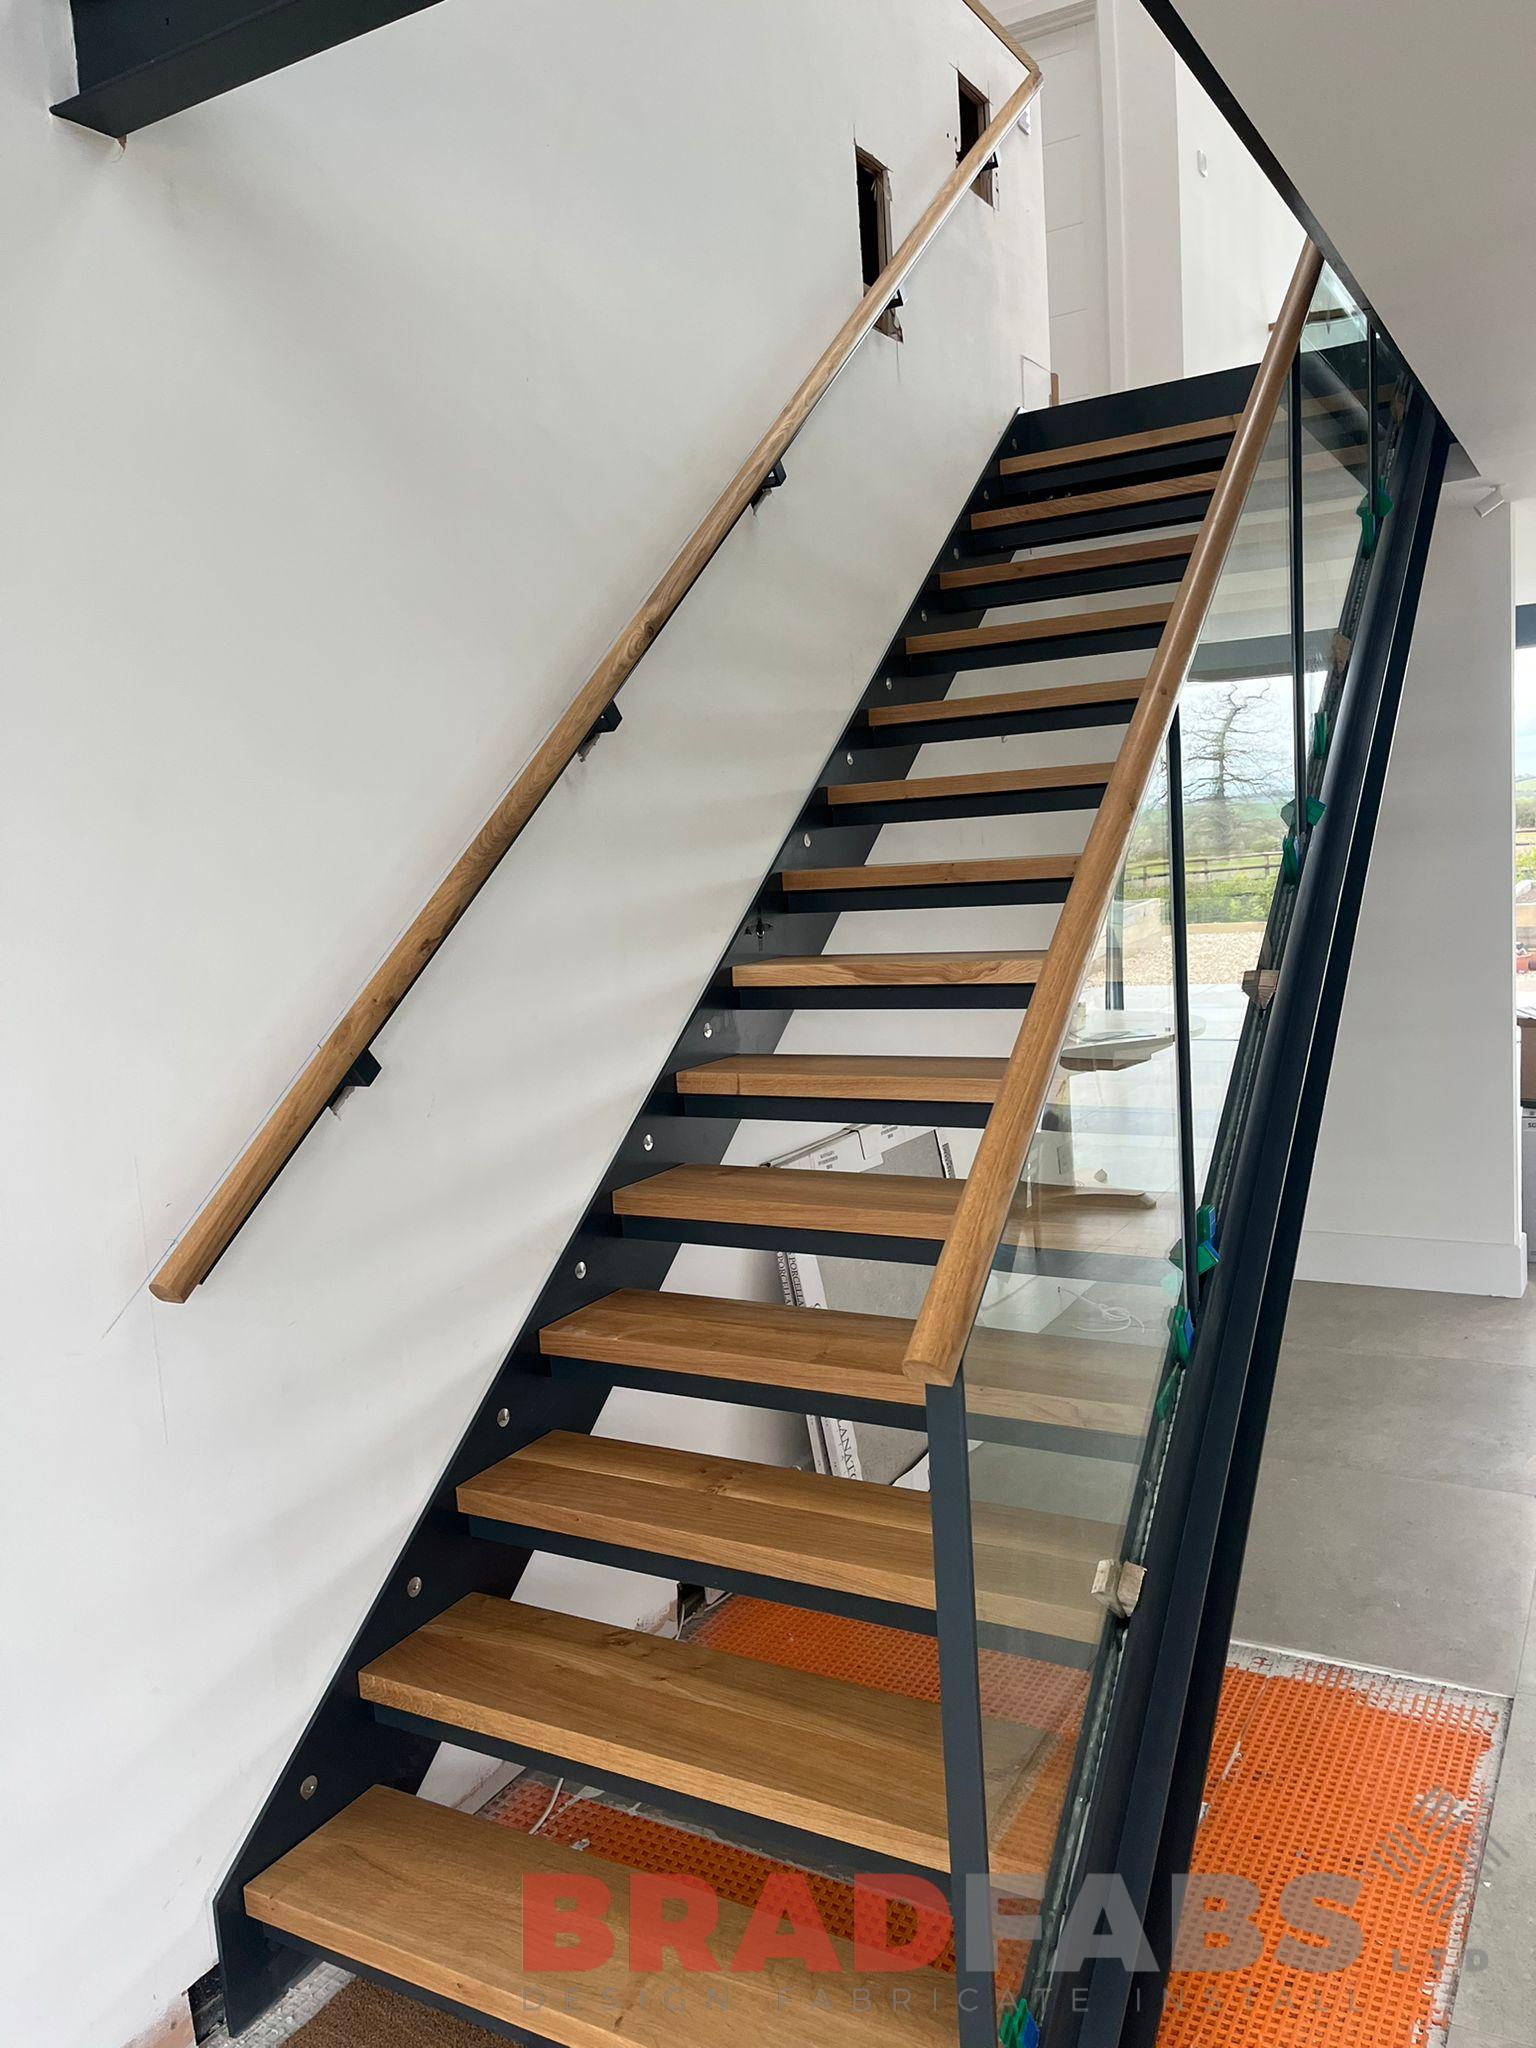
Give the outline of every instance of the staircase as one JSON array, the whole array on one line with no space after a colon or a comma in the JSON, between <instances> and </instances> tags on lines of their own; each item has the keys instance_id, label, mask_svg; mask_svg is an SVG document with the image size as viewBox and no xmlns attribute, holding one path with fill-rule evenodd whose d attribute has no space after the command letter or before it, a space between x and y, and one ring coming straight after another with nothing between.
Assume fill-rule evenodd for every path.
<instances>
[{"instance_id":1,"label":"staircase","mask_svg":"<svg viewBox=\"0 0 1536 2048\"><path fill-rule=\"evenodd\" d=\"M1150 1793L1133 1769L1158 1654L1177 1638L1176 1571L1158 1558L1193 1529L1220 1403L1263 1388L1263 1345L1234 1333L1238 1281L1276 1287L1285 1231L1240 1263L1235 1219L1281 1216L1305 1169L1244 1200L1244 1143L1275 1106L1267 1064L1291 1057L1298 1103L1321 1098L1295 958L1327 917L1317 996L1324 1019L1372 795L1432 492L1430 429L1359 365L1319 357L1287 369L1287 402L1332 464L1349 549L1344 615L1300 624L1295 681L1325 640L1289 845L1226 1072L1216 1072L1189 1003L1181 843L1122 876L1088 983L975 1285L985 1303L948 1380L913 1369L913 1317L672 1291L667 1278L680 1246L727 1247L888 1267L887 1299L952 1251L968 1195L966 1177L796 1170L761 1160L840 1126L937 1130L962 1159L1018 1084L1013 1032L1050 967L1055 926L1187 582L1256 377L1248 369L1012 419L747 914L227 1878L216 1909L231 2030L253 2022L310 1956L323 1956L502 2033L556 2042L989 2043L1003 2027L1064 2041L1085 2024L1041 1974L1087 1845L1151 1885L1176 1757ZM835 1980L791 1952L731 1978L726 2005L638 1926L626 1872L567 1846L413 1797L442 1741L587 1784L803 1868L895 1891L921 1877L971 1926L957 1880L1028 1839L1046 1927L1022 1962L877 1970L834 1938ZM808 1610L937 1641L941 1698L557 1613L510 1598L539 1552L768 1602L790 1628ZM927 1431L928 1491L594 1434L614 1386ZM1202 588L1203 656L1228 643L1251 576L1300 532L1280 421L1256 470L1216 607ZM521 1916L529 1898L581 1894L594 1877L613 1887L613 1949L574 1975L528 1959ZM1161 923L1144 902L1171 903L1166 1031L1139 1024L1127 963ZM1396 522L1356 517L1368 453L1399 499ZM1197 1609L1183 1686L1198 1747L1199 1658L1220 1610ZM1053 1683L1073 1687L1074 1719L1042 1727L1028 1716ZM710 1941L726 1957L748 1936L746 1910L726 1902ZM1344 866L1328 887L1318 813L1323 787ZM1048 1287L1079 1311L1023 1316ZM1139 1849L1116 1836L1145 1807L1154 1817ZM1221 1099L1201 1132L1202 1075ZM1131 804L1144 833L1158 789Z\"/></svg>"}]
</instances>

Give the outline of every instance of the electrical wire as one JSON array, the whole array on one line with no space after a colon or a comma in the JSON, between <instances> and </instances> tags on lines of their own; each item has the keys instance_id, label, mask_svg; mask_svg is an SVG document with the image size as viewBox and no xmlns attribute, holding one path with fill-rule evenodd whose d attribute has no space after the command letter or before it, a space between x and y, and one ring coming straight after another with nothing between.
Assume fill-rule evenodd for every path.
<instances>
[{"instance_id":1,"label":"electrical wire","mask_svg":"<svg viewBox=\"0 0 1536 2048\"><path fill-rule=\"evenodd\" d=\"M547 1805L537 1821L527 1832L531 1835L537 1835L553 1815L567 1779L562 1775L557 1780ZM681 1636L681 1616L679 1612L672 1631L674 1640Z\"/></svg>"},{"instance_id":2,"label":"electrical wire","mask_svg":"<svg viewBox=\"0 0 1536 2048\"><path fill-rule=\"evenodd\" d=\"M565 1783L563 1774L556 1782L548 1804L538 1820L528 1831L529 1835L537 1835L552 1815L558 1802Z\"/></svg>"}]
</instances>

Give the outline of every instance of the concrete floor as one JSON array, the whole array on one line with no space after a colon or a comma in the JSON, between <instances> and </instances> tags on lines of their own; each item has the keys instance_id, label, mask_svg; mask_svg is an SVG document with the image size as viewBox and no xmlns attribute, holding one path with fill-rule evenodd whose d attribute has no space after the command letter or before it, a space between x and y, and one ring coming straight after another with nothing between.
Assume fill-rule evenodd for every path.
<instances>
[{"instance_id":1,"label":"concrete floor","mask_svg":"<svg viewBox=\"0 0 1536 2048\"><path fill-rule=\"evenodd\" d=\"M1449 2048L1536 2048L1536 1393L1536 1286L1520 1301L1298 1282L1292 1300L1234 1631L1242 1641L1308 1652L1508 1695L1515 1702L1493 1810L1490 1844L1468 1941L1487 1966L1464 1969L1453 2013Z\"/></svg>"}]
</instances>

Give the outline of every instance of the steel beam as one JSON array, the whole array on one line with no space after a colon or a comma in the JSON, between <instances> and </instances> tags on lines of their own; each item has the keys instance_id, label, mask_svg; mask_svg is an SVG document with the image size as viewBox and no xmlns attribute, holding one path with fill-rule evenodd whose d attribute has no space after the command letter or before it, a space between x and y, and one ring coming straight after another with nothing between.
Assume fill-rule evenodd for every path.
<instances>
[{"instance_id":1,"label":"steel beam","mask_svg":"<svg viewBox=\"0 0 1536 2048\"><path fill-rule=\"evenodd\" d=\"M77 92L51 108L53 114L109 136L121 137L431 5L436 0L264 0L122 0L71 0L77 63Z\"/></svg>"}]
</instances>

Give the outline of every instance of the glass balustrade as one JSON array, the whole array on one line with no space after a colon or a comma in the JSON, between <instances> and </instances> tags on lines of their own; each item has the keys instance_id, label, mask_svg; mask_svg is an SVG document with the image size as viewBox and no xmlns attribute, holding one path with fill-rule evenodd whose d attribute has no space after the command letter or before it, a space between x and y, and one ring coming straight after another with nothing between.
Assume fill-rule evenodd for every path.
<instances>
[{"instance_id":1,"label":"glass balustrade","mask_svg":"<svg viewBox=\"0 0 1536 2048\"><path fill-rule=\"evenodd\" d=\"M972 1766L950 1796L959 1870L990 1872L994 1897L979 1937L973 1901L960 1965L1013 2045L1048 2011L1076 1862L1096 1800L1139 1573L1162 1501L1158 1492L1199 1326L1201 1295L1220 1260L1222 1204L1311 837L1322 817L1327 763L1368 578L1390 505L1408 373L1325 268L1185 674L1177 711L1139 806L954 1387L929 1396L948 1770L966 1765L954 1729L973 1731ZM944 1587L966 1584L971 1605L959 1624L945 1616Z\"/></svg>"}]
</instances>

